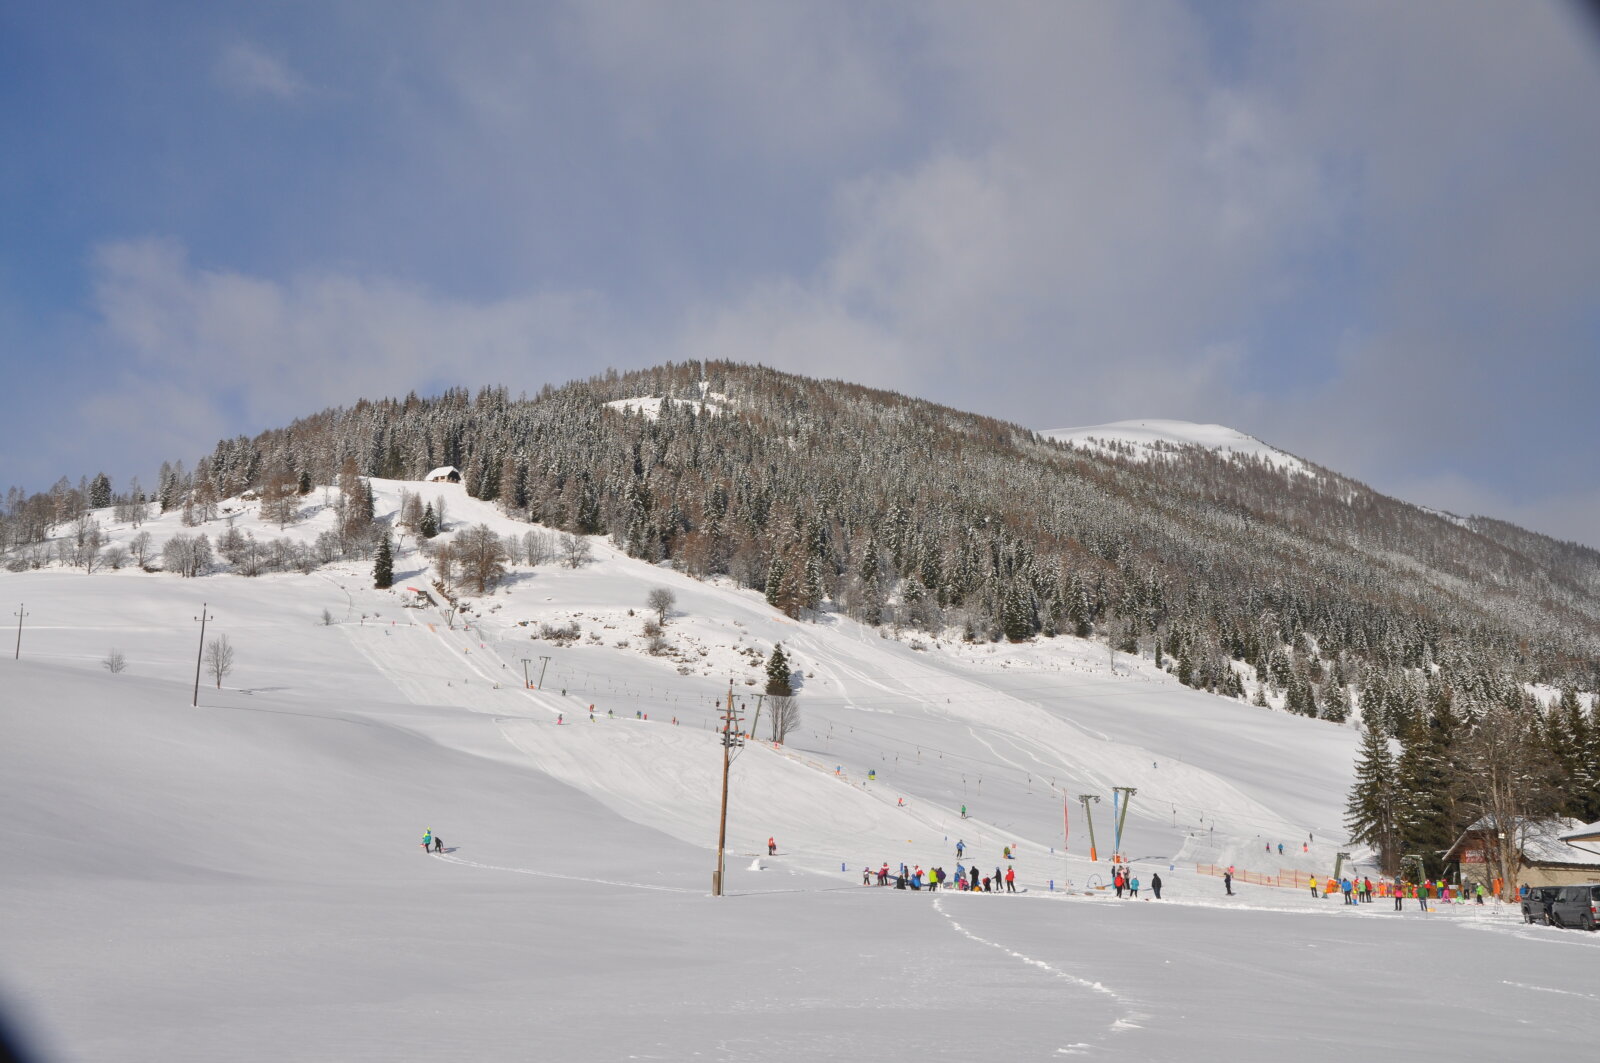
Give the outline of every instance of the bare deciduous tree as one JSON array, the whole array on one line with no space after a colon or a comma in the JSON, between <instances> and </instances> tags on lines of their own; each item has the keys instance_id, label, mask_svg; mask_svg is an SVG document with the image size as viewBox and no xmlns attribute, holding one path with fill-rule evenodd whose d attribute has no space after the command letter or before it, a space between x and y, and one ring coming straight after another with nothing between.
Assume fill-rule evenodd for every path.
<instances>
[{"instance_id":1,"label":"bare deciduous tree","mask_svg":"<svg viewBox=\"0 0 1600 1063\"><path fill-rule=\"evenodd\" d=\"M219 498L216 490L209 479L201 479L197 483L193 493L192 503L194 508L194 516L197 522L208 522L217 518Z\"/></svg>"},{"instance_id":2,"label":"bare deciduous tree","mask_svg":"<svg viewBox=\"0 0 1600 1063\"><path fill-rule=\"evenodd\" d=\"M768 711L772 738L773 742L782 744L787 736L798 728L800 721L800 713L797 699L791 695L767 696L766 702L769 707Z\"/></svg>"},{"instance_id":3,"label":"bare deciduous tree","mask_svg":"<svg viewBox=\"0 0 1600 1063\"><path fill-rule=\"evenodd\" d=\"M126 667L126 660L124 655L117 649L113 647L106 657L102 659L102 666L108 671L114 674L123 672Z\"/></svg>"},{"instance_id":4,"label":"bare deciduous tree","mask_svg":"<svg viewBox=\"0 0 1600 1063\"><path fill-rule=\"evenodd\" d=\"M167 570L185 577L194 577L207 569L212 563L211 543L204 534L192 537L180 534L172 536L163 547L162 558Z\"/></svg>"},{"instance_id":5,"label":"bare deciduous tree","mask_svg":"<svg viewBox=\"0 0 1600 1063\"><path fill-rule=\"evenodd\" d=\"M491 593L505 575L506 551L500 538L487 524L478 524L459 533L451 545L455 559L459 566L459 575L462 585L478 594Z\"/></svg>"},{"instance_id":6,"label":"bare deciduous tree","mask_svg":"<svg viewBox=\"0 0 1600 1063\"><path fill-rule=\"evenodd\" d=\"M419 533L424 513L423 504L419 495L401 489L397 522L399 526L414 534Z\"/></svg>"},{"instance_id":7,"label":"bare deciduous tree","mask_svg":"<svg viewBox=\"0 0 1600 1063\"><path fill-rule=\"evenodd\" d=\"M524 534L524 549L528 566L533 567L550 562L555 557L555 550L550 533L543 531L530 531Z\"/></svg>"},{"instance_id":8,"label":"bare deciduous tree","mask_svg":"<svg viewBox=\"0 0 1600 1063\"><path fill-rule=\"evenodd\" d=\"M86 573L91 573L100 561L100 549L105 540L97 521L91 516L85 515L74 522L71 530L73 545L73 558L75 566L84 568Z\"/></svg>"},{"instance_id":9,"label":"bare deciduous tree","mask_svg":"<svg viewBox=\"0 0 1600 1063\"><path fill-rule=\"evenodd\" d=\"M281 467L269 476L261 491L261 512L263 520L279 524L280 529L295 521L298 514L299 494L297 480L285 469Z\"/></svg>"},{"instance_id":10,"label":"bare deciduous tree","mask_svg":"<svg viewBox=\"0 0 1600 1063\"><path fill-rule=\"evenodd\" d=\"M563 563L566 567L577 569L588 563L592 558L592 549L587 537L563 533L560 544Z\"/></svg>"},{"instance_id":11,"label":"bare deciduous tree","mask_svg":"<svg viewBox=\"0 0 1600 1063\"><path fill-rule=\"evenodd\" d=\"M142 568L147 564L152 555L152 537L148 531L141 531L129 542L129 550L135 562Z\"/></svg>"},{"instance_id":12,"label":"bare deciduous tree","mask_svg":"<svg viewBox=\"0 0 1600 1063\"><path fill-rule=\"evenodd\" d=\"M1510 899L1517 887L1516 867L1519 855L1530 821L1552 814L1556 806L1559 766L1551 763L1539 738L1537 711L1529 706L1491 705L1478 720L1460 746L1463 783L1467 793L1467 802L1484 820L1485 833L1491 841L1488 856L1496 865L1503 899Z\"/></svg>"},{"instance_id":13,"label":"bare deciduous tree","mask_svg":"<svg viewBox=\"0 0 1600 1063\"><path fill-rule=\"evenodd\" d=\"M657 587L651 590L647 597L647 606L656 613L660 624L664 625L668 614L676 600L674 592L669 589Z\"/></svg>"},{"instance_id":14,"label":"bare deciduous tree","mask_svg":"<svg viewBox=\"0 0 1600 1063\"><path fill-rule=\"evenodd\" d=\"M205 655L206 671L214 677L217 689L220 689L222 679L233 670L234 662L234 650L225 634L208 643Z\"/></svg>"}]
</instances>

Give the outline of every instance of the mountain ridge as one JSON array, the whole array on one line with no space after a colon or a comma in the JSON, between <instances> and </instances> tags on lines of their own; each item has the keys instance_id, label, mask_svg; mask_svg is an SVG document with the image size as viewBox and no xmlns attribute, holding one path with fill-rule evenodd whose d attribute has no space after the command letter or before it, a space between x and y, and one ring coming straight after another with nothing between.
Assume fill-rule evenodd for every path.
<instances>
[{"instance_id":1,"label":"mountain ridge","mask_svg":"<svg viewBox=\"0 0 1600 1063\"><path fill-rule=\"evenodd\" d=\"M1151 647L1188 663L1195 685L1243 696L1225 661L1244 660L1275 691L1299 668L1317 695L1333 670L1346 686L1373 669L1429 667L1473 677L1466 685L1486 697L1522 681L1600 685L1600 553L1490 520L1443 518L1299 458L1292 475L1262 452L1175 445L1169 439L1131 454L1065 441L1007 422L841 381L814 380L757 366L709 362L607 374L513 401L503 387L363 402L310 415L282 429L223 441L194 468L164 466L156 496L165 508L262 489L274 478L330 483L343 472L394 477L448 464L462 469L467 492L523 519L570 531L607 534L632 555L762 588L774 605L796 617L826 602L860 620L937 630L953 626L976 640L1091 632L1123 645ZM7 554L13 561L71 506L70 490L7 505ZM713 392L720 402L714 415L699 404Z\"/></svg>"}]
</instances>

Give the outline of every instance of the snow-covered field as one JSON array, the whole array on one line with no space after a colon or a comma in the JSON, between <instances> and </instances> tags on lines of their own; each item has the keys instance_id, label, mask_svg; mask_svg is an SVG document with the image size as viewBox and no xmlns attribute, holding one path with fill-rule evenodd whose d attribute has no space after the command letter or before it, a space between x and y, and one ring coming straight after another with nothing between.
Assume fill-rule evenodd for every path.
<instances>
[{"instance_id":1,"label":"snow-covered field","mask_svg":"<svg viewBox=\"0 0 1600 1063\"><path fill-rule=\"evenodd\" d=\"M1524 925L1499 905L1394 913L1388 900L1353 909L1300 891L1236 884L1233 898L1197 862L1327 873L1339 848L1355 731L1189 691L1145 661L1071 638L1011 647L883 636L838 617L794 624L749 592L630 561L597 539L591 566L526 568L451 624L438 609L405 607L425 575L408 540L391 591L371 590L370 562L336 565L313 575L179 577L133 571L0 573L8 614L22 608L21 659L0 664L0 796L12 843L0 873L0 1000L41 1060L1040 1059L1069 1055L1172 1059L1588 1058L1600 938ZM726 897L710 897L722 760L713 725L728 688L753 710L771 648L780 641L805 676L801 726L783 749L752 740L733 762ZM860 886L864 864L955 867L959 839L990 874L1014 846L1019 896L901 892ZM1102 890L1113 845L1112 786L1136 786L1123 844L1140 878L1161 872L1163 900L1119 901ZM401 486L446 499L450 525L528 531L452 486L376 482L379 515L394 511ZM191 702L202 605L238 651L235 671ZM664 657L644 653L645 596L656 586L675 592ZM281 532L246 511L238 522L261 538L315 538L326 511ZM574 621L584 634L571 646L538 639L540 625ZM1092 862L1079 794L1094 794L1099 862ZM172 513L145 526L158 541L181 529ZM424 857L417 842L431 827L448 851ZM128 660L120 675L100 665L114 647Z\"/></svg>"}]
</instances>

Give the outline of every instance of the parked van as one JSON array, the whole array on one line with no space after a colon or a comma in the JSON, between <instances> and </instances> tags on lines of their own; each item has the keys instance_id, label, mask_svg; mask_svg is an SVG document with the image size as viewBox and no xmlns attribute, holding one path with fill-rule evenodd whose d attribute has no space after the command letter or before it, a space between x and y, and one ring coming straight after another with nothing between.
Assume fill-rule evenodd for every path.
<instances>
[{"instance_id":1,"label":"parked van","mask_svg":"<svg viewBox=\"0 0 1600 1063\"><path fill-rule=\"evenodd\" d=\"M1552 906L1552 917L1555 925L1594 931L1600 923L1600 883L1561 886Z\"/></svg>"}]
</instances>

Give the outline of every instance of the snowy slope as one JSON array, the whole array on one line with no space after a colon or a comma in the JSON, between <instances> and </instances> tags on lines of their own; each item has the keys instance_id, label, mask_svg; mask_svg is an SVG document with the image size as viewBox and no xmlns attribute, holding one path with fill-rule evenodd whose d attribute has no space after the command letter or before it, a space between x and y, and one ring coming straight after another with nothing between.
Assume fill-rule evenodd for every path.
<instances>
[{"instance_id":1,"label":"snowy slope","mask_svg":"<svg viewBox=\"0 0 1600 1063\"><path fill-rule=\"evenodd\" d=\"M1175 449L1194 447L1210 450L1229 458L1247 458L1261 461L1282 471L1313 476L1311 468L1298 458L1270 446L1251 436L1218 424L1199 424L1178 420L1153 419L1124 421L1092 426L1046 430L1040 434L1054 440L1101 453L1116 453L1141 461Z\"/></svg>"},{"instance_id":2,"label":"snowy slope","mask_svg":"<svg viewBox=\"0 0 1600 1063\"><path fill-rule=\"evenodd\" d=\"M1142 1058L1339 1058L1378 1045L1426 1058L1527 1048L1574 1052L1593 1038L1569 1016L1600 941L1519 924L1497 906L1394 915L1387 902L1354 910L1295 891L1241 885L1232 899L1195 862L1327 872L1344 838L1339 826L1354 748L1354 731L1191 692L1145 662L1072 638L1015 646L900 641L836 617L794 624L750 592L630 561L597 538L591 566L525 568L458 618L403 605L426 575L410 541L400 550L395 591L371 590L369 562L338 564L316 574L186 579L134 571L0 573L0 587L26 606L20 660L6 660L0 716L0 798L23 845L0 869L5 929L0 986L48 1059L527 1059L809 1059L846 1054L1033 1058L1131 1051ZM727 897L709 898L722 755L711 725L728 690L753 707L768 651L780 640L805 675L802 729L781 749L752 740L732 769ZM959 837L990 872L1013 844L1022 896L929 895L861 888L860 867L887 861L955 869ZM1167 888L1162 902L1116 902L1100 890L1112 846L1111 786L1136 786L1124 847L1142 878L1159 869ZM481 521L507 533L528 531L454 486L375 482L380 516L394 512L402 486L445 501L452 530ZM190 708L201 604L238 649L238 669ZM675 591L667 657L643 652L644 597L657 585ZM312 540L331 518L316 492L301 523L279 531L234 502L240 529ZM1078 794L1094 794L1100 861L1091 862ZM569 647L538 639L539 625L574 621L585 635ZM416 841L431 826L452 851L424 858ZM1376 960L1403 953L1429 974L1426 993L1409 968ZM158 540L182 529L171 514L144 526ZM99 666L113 645L129 660L119 676Z\"/></svg>"}]
</instances>

